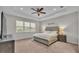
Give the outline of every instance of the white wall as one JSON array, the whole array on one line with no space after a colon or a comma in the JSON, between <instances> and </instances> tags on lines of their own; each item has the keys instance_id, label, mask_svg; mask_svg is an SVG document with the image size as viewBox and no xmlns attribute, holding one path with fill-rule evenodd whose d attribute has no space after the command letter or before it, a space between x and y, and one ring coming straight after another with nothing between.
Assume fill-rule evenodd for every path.
<instances>
[{"instance_id":1,"label":"white wall","mask_svg":"<svg viewBox=\"0 0 79 59\"><path fill-rule=\"evenodd\" d=\"M65 29L64 30L67 36L67 42L78 44L78 39L77 34L78 36L77 32L78 34L78 22L77 24L78 18L78 13L76 12L74 13L70 13L72 14L65 15L58 17L49 19L42 22L42 24L54 23L60 26L65 26Z\"/></svg>"},{"instance_id":2,"label":"white wall","mask_svg":"<svg viewBox=\"0 0 79 59\"><path fill-rule=\"evenodd\" d=\"M40 31L39 30L39 22L37 22L37 21L24 18L11 15L9 15L5 14L5 15L7 22L7 34L12 34L14 39L20 39L32 37L32 35L35 33L31 32L28 32L16 33L16 20L21 20L26 21L35 22L36 24L36 32Z\"/></svg>"}]
</instances>

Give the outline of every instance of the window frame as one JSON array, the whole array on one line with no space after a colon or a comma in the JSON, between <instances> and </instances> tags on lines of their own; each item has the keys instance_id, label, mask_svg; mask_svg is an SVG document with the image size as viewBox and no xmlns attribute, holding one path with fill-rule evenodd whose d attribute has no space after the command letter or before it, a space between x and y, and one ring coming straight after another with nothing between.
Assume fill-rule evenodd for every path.
<instances>
[{"instance_id":1,"label":"window frame","mask_svg":"<svg viewBox=\"0 0 79 59\"><path fill-rule=\"evenodd\" d=\"M17 22L18 20L16 20L16 32L20 32L17 30L17 27L19 27L19 26L17 26ZM22 31L21 32L23 32L24 29L22 29ZM19 23L20 21L23 22L23 21L19 20ZM22 27L23 28L23 27Z\"/></svg>"},{"instance_id":2,"label":"window frame","mask_svg":"<svg viewBox=\"0 0 79 59\"><path fill-rule=\"evenodd\" d=\"M16 28L16 33L21 33L28 32L26 33L31 32L29 33L34 32L36 32L36 23L35 22L25 21L20 20L16 20L16 23L18 21L22 21L23 23L23 31L22 32L18 32L17 29L17 25ZM30 29L29 29L30 31L26 31L25 31L25 22L29 23L29 28L32 28L31 27L31 23L34 23L35 25L35 31L31 31L32 30Z\"/></svg>"}]
</instances>

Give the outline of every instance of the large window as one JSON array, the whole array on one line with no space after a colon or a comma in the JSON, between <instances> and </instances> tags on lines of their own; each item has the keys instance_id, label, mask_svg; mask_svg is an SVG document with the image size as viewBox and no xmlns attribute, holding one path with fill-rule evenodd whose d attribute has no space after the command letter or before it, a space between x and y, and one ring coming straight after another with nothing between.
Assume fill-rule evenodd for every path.
<instances>
[{"instance_id":1,"label":"large window","mask_svg":"<svg viewBox=\"0 0 79 59\"><path fill-rule=\"evenodd\" d=\"M16 21L16 32L23 32L23 21Z\"/></svg>"},{"instance_id":2,"label":"large window","mask_svg":"<svg viewBox=\"0 0 79 59\"><path fill-rule=\"evenodd\" d=\"M36 30L36 24L32 22L19 21L17 19L16 24L16 32L35 32Z\"/></svg>"},{"instance_id":3,"label":"large window","mask_svg":"<svg viewBox=\"0 0 79 59\"><path fill-rule=\"evenodd\" d=\"M30 32L30 23L28 22L24 22L24 31L26 32Z\"/></svg>"}]
</instances>

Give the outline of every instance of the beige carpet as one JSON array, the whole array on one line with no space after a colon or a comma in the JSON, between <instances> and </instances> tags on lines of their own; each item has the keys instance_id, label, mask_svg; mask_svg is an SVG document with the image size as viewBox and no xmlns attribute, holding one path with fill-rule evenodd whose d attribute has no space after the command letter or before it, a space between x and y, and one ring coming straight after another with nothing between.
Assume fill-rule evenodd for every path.
<instances>
[{"instance_id":1,"label":"beige carpet","mask_svg":"<svg viewBox=\"0 0 79 59\"><path fill-rule=\"evenodd\" d=\"M77 47L78 49L77 45L66 43L58 41L51 45L49 47L45 45L38 42L34 41L31 39L26 39L22 40L19 40L15 41L15 52L18 53L73 53L77 52Z\"/></svg>"}]
</instances>

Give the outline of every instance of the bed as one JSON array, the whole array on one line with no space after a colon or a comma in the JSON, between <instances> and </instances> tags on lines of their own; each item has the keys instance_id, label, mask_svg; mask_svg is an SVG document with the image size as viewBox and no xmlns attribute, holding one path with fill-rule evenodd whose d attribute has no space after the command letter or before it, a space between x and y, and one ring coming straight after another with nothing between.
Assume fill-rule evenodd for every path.
<instances>
[{"instance_id":1,"label":"bed","mask_svg":"<svg viewBox=\"0 0 79 59\"><path fill-rule=\"evenodd\" d=\"M57 40L58 33L57 35L58 31L58 28L59 30L58 26L47 26L45 30L45 32L41 33L37 33L33 35L33 40L44 44L48 46L57 41L58 39Z\"/></svg>"}]
</instances>

